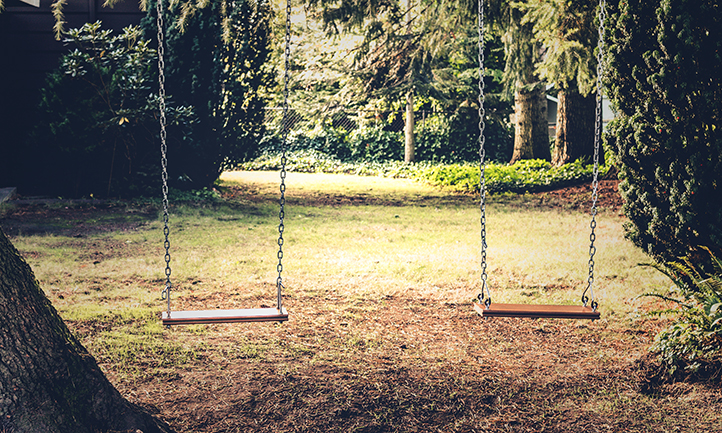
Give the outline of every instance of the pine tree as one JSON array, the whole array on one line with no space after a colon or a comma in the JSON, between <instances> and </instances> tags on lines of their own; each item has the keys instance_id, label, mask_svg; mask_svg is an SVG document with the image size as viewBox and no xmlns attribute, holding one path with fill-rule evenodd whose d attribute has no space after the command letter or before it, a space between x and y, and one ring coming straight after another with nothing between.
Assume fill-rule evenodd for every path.
<instances>
[{"instance_id":1,"label":"pine tree","mask_svg":"<svg viewBox=\"0 0 722 433\"><path fill-rule=\"evenodd\" d=\"M247 0L233 1L224 0L211 2L194 2L187 5L164 2L168 7L165 13L167 48L165 62L166 87L176 104L192 107L197 120L190 126L191 133L184 133L169 125L169 146L173 151L169 153L169 180L185 179L173 185L180 188L201 188L211 186L225 168L232 167L254 155L264 134L264 100L261 96L262 91L271 84L270 71L266 63L270 54L269 43L271 11L269 2ZM155 1L151 4L145 25L148 36L155 35Z\"/></svg>"},{"instance_id":2,"label":"pine tree","mask_svg":"<svg viewBox=\"0 0 722 433\"><path fill-rule=\"evenodd\" d=\"M607 54L608 70L605 80L616 114L608 135L609 144L620 168L620 191L625 201L624 212L631 222L626 226L628 238L660 262L676 261L682 256L707 257L707 254L694 255L700 246L710 247L719 258L722 247L722 123L722 8L716 0L622 0L609 5Z\"/></svg>"},{"instance_id":3,"label":"pine tree","mask_svg":"<svg viewBox=\"0 0 722 433\"><path fill-rule=\"evenodd\" d=\"M597 1L591 0L570 2L566 0L545 0L536 2L528 2L522 6L526 13L524 20L534 24L534 38L541 41L543 48L542 60L536 65L540 78L556 86L558 100L555 143L552 161L554 165L560 166L585 157L592 158L593 151L596 103L596 60L594 53L598 38L598 30L596 17Z\"/></svg>"},{"instance_id":4,"label":"pine tree","mask_svg":"<svg viewBox=\"0 0 722 433\"><path fill-rule=\"evenodd\" d=\"M507 89L507 93L513 93L514 103L514 120L515 132L514 149L510 163L526 159L550 159L547 119L547 108L545 92L545 84L536 73L535 65L540 59L540 47L533 38L533 24L525 20L521 2L508 5L500 24L503 30L502 39L504 44L506 65L503 80Z\"/></svg>"},{"instance_id":5,"label":"pine tree","mask_svg":"<svg viewBox=\"0 0 722 433\"><path fill-rule=\"evenodd\" d=\"M363 40L356 49L355 64L353 73L362 84L364 97L375 97L397 102L405 107L405 161L413 162L415 158L414 119L414 101L416 96L426 96L433 91L433 75L432 68L434 57L433 49L428 42L430 32L428 26L430 13L436 7L434 3L427 0L414 1L410 0L352 0L339 3L325 0L307 0L306 4L311 8L318 8L329 33L359 31L363 33Z\"/></svg>"}]
</instances>

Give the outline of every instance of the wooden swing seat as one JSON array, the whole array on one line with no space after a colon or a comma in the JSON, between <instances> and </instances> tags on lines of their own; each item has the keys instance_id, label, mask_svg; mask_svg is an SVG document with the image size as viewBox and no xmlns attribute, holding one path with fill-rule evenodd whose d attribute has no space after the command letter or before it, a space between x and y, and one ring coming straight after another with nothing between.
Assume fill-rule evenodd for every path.
<instances>
[{"instance_id":1,"label":"wooden swing seat","mask_svg":"<svg viewBox=\"0 0 722 433\"><path fill-rule=\"evenodd\" d=\"M594 310L590 307L575 305L540 305L492 303L489 308L477 302L474 302L474 308L477 313L483 317L541 318L587 319L593 320L601 318L599 312Z\"/></svg>"},{"instance_id":2,"label":"wooden swing seat","mask_svg":"<svg viewBox=\"0 0 722 433\"><path fill-rule=\"evenodd\" d=\"M279 308L256 308L254 309L233 309L225 310L221 309L213 310L179 311L171 311L170 318L167 311L162 312L162 325L210 324L221 323L260 322L270 322L268 321L282 322L288 320L288 314L284 307L279 312Z\"/></svg>"}]
</instances>

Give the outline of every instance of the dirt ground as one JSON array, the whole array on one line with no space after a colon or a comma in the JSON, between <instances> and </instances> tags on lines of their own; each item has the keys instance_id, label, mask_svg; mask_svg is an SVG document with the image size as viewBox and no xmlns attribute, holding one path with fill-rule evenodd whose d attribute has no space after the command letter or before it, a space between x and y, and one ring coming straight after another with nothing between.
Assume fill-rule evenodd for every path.
<instances>
[{"instance_id":1,"label":"dirt ground","mask_svg":"<svg viewBox=\"0 0 722 433\"><path fill-rule=\"evenodd\" d=\"M620 324L613 320L587 321L512 319L481 320L469 306L412 297L353 300L333 295L290 297L284 302L294 317L284 324L216 325L205 328L175 328L162 336L178 346L176 353L162 353L121 361L104 358L102 353L93 353L110 379L124 396L169 423L177 432L696 432L722 432L722 394L718 386L697 382L671 383L655 379L655 364L645 354L661 324L649 321ZM50 207L28 203L0 216L0 225L10 236L20 233L51 233L80 236L99 230L124 230L136 223L112 220L113 205ZM543 206L588 207L590 192L588 185L529 195L525 202ZM599 207L614 212L622 212L615 181L601 181ZM112 323L77 322L67 323L88 344L101 330L114 327ZM184 362L170 366L164 365L165 356L183 357ZM353 202L353 198L325 197L328 203ZM103 223L85 223L103 217Z\"/></svg>"}]
</instances>

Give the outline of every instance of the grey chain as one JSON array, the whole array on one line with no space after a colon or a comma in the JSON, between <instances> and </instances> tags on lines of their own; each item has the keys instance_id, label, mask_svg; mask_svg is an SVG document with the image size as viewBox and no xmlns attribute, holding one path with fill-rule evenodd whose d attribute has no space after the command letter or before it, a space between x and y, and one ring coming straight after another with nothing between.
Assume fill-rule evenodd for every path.
<instances>
[{"instance_id":1,"label":"grey chain","mask_svg":"<svg viewBox=\"0 0 722 433\"><path fill-rule=\"evenodd\" d=\"M596 239L596 223L598 192L599 157L603 123L602 102L602 96L603 90L602 86L603 64L604 34L605 30L604 25L606 18L606 0L600 0L598 17L599 21L598 47L597 58L597 83L596 106L595 131L594 144L594 161L592 192L591 218L590 226L589 269L588 282L587 286L582 295L581 301L585 307L591 301L591 308L596 311L598 304L595 298L593 289L596 248L594 244Z\"/></svg>"},{"instance_id":2,"label":"grey chain","mask_svg":"<svg viewBox=\"0 0 722 433\"><path fill-rule=\"evenodd\" d=\"M283 248L284 240L283 235L285 227L284 222L285 217L286 165L287 160L286 151L289 129L289 84L290 78L289 74L290 64L291 13L291 9L290 0L286 1L286 27L284 56L285 60L284 69L283 113L281 154L280 189L279 209L278 246L279 247L277 255L278 260L277 269L278 276L276 281L277 287L277 307L280 313L282 309L282 299L283 281L282 276L283 266L282 262L283 256Z\"/></svg>"},{"instance_id":3,"label":"grey chain","mask_svg":"<svg viewBox=\"0 0 722 433\"><path fill-rule=\"evenodd\" d=\"M166 280L165 287L162 292L162 299L167 300L167 312L169 318L171 311L171 290L172 286L171 279L170 255L169 226L168 185L167 158L167 132L165 80L164 69L165 71L164 56L164 30L163 9L162 0L157 0L156 4L157 18L158 63L159 75L159 106L160 128L161 158L162 175L163 213L163 218L164 226L163 231L165 239L164 242L165 254L164 258L166 266L165 269Z\"/></svg>"},{"instance_id":4,"label":"grey chain","mask_svg":"<svg viewBox=\"0 0 722 433\"><path fill-rule=\"evenodd\" d=\"M479 92L478 100L479 106L478 112L479 116L479 124L478 122L479 134L480 178L479 190L480 188L481 234L481 290L478 296L479 302L483 302L487 308L491 305L491 296L487 281L487 253L486 230L486 214L485 156L486 152L485 147L485 110L484 106L485 96L485 85L484 80L485 76L484 63L485 59L484 26L484 0L478 0L478 34Z\"/></svg>"}]
</instances>

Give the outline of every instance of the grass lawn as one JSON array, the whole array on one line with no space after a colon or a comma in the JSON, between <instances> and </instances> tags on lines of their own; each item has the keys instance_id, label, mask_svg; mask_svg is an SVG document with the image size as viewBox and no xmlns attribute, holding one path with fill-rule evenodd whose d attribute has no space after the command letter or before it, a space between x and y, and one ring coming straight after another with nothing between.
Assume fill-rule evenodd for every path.
<instances>
[{"instance_id":1,"label":"grass lawn","mask_svg":"<svg viewBox=\"0 0 722 433\"><path fill-rule=\"evenodd\" d=\"M596 321L509 319L481 320L469 304L479 291L480 232L478 200L407 181L369 177L289 173L284 238L284 302L291 319L283 324L194 325L167 330L159 323L164 275L162 225L157 204L144 202L4 204L0 208L0 225L33 268L48 297L124 396L169 422L179 432L722 432L722 392L705 383L659 383L650 379L655 365L645 356L655 334L665 324L644 314L655 300L634 300L636 295L671 284L655 271L637 266L648 259L623 238L623 218L617 205L604 205L598 217L595 289L603 319ZM249 308L274 305L278 224L278 173L236 172L222 175L222 200L171 204L171 240L174 309ZM571 189L563 193L491 196L487 209L488 271L494 301L576 304L587 282L590 218L581 205L588 202L588 191Z\"/></svg>"}]
</instances>

